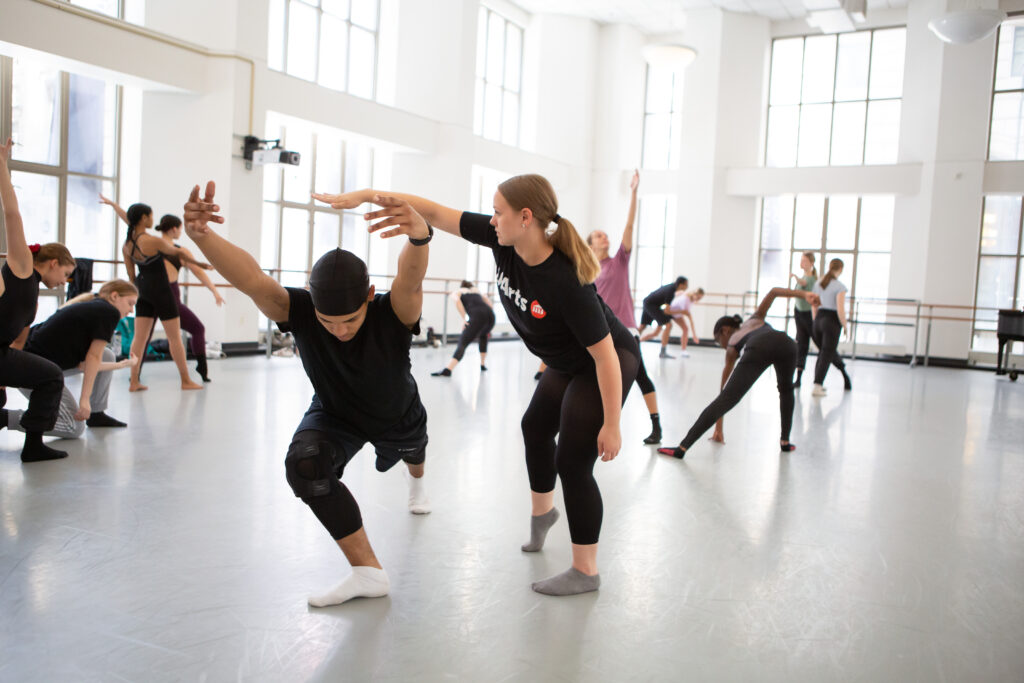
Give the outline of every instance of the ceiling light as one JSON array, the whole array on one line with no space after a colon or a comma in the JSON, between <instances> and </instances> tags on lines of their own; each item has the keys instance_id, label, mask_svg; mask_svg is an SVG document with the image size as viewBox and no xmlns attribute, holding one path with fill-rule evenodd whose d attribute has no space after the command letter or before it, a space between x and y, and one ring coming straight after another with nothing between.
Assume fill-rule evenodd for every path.
<instances>
[{"instance_id":1,"label":"ceiling light","mask_svg":"<svg viewBox=\"0 0 1024 683\"><path fill-rule=\"evenodd\" d=\"M939 38L947 43L960 44L967 44L984 38L991 34L1007 16L1004 11L993 9L971 9L951 12L930 21L928 25L932 32Z\"/></svg>"},{"instance_id":2,"label":"ceiling light","mask_svg":"<svg viewBox=\"0 0 1024 683\"><path fill-rule=\"evenodd\" d=\"M644 58L651 66L675 70L682 70L696 59L697 53L695 49L684 45L665 43L645 45L642 51Z\"/></svg>"}]
</instances>

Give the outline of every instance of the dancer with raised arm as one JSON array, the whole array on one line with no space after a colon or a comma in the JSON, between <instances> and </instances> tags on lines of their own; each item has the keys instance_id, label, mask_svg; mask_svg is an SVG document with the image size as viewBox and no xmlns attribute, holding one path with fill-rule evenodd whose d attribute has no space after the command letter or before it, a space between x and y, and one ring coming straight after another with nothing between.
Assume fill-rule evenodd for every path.
<instances>
[{"instance_id":1,"label":"dancer with raised arm","mask_svg":"<svg viewBox=\"0 0 1024 683\"><path fill-rule=\"evenodd\" d=\"M24 388L33 391L28 407L23 413L3 409L7 393L2 389L4 401L0 403L0 429L7 427L22 428L26 432L21 458L24 463L64 458L68 452L51 448L42 442L43 434L53 428L56 422L64 383L60 368L51 362L22 350L37 309L40 283L49 288L62 286L74 270L75 262L68 250L62 244L29 245L26 240L24 227L8 166L13 142L9 137L4 145L0 145L0 207L3 211L7 253L6 261L0 271L0 387Z\"/></svg>"},{"instance_id":2,"label":"dancer with raised arm","mask_svg":"<svg viewBox=\"0 0 1024 683\"><path fill-rule=\"evenodd\" d=\"M376 450L376 468L383 473L402 461L409 471L409 511L417 515L431 512L422 479L427 445L427 416L411 373L409 352L413 335L418 334L431 229L419 214L401 199L377 195L366 198L386 208L379 212L388 217L376 227L390 227L383 237L408 236L391 289L387 294L376 294L364 262L348 251L333 249L317 259L309 278L309 289L285 288L262 270L255 259L247 252L215 233L208 224L224 222L214 201L215 183L209 182L201 199L196 185L184 208L185 231L224 278L252 300L265 315L293 335L304 368L315 392L310 406L297 428L285 459L286 477L294 493L306 503L338 545L351 566L351 574L337 586L308 598L309 604L316 607L338 604L357 597L379 597L388 594L391 582L370 545L356 500L341 479L347 462L369 441Z\"/></svg>"},{"instance_id":3,"label":"dancer with raised arm","mask_svg":"<svg viewBox=\"0 0 1024 683\"><path fill-rule=\"evenodd\" d=\"M674 448L658 448L659 453L682 459L695 442L714 425L715 429L711 440L724 443L723 418L744 396L768 367L774 366L779 393L781 424L780 449L785 453L796 449L789 440L794 406L793 375L796 359L796 343L783 332L774 329L764 320L771 305L777 297L800 297L812 302L818 299L813 293L776 287L766 295L753 315L744 322L740 316L723 316L715 324L713 334L719 345L726 349L725 366L722 373L722 387L720 395L706 407L678 446Z\"/></svg>"},{"instance_id":4,"label":"dancer with raised arm","mask_svg":"<svg viewBox=\"0 0 1024 683\"><path fill-rule=\"evenodd\" d=\"M635 340L598 295L592 283L601 270L593 254L569 220L559 215L557 199L550 183L539 175L521 175L502 182L494 196L494 214L490 216L453 209L414 195L394 195L407 201L435 227L491 249L495 259L500 299L511 323L530 350L547 364L522 422L532 503L531 540L521 548L526 552L541 551L547 532L560 516L553 503L556 480L561 479L572 544L572 565L569 570L533 584L534 591L550 595L568 595L597 590L600 584L597 562L597 549L603 513L602 497L592 472L598 457L606 461L615 458L621 447L620 417L622 404L637 372L639 351ZM370 200L377 192L366 190L337 195L313 195L336 208L352 209ZM379 226L388 224L389 210L367 213L367 219L386 218ZM547 230L552 223L556 228L549 236Z\"/></svg>"}]
</instances>

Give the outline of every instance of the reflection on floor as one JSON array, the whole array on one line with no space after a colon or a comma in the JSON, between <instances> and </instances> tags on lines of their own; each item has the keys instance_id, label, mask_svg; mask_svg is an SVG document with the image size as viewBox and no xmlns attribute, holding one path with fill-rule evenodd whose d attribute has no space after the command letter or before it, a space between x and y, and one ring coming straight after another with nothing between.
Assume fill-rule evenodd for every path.
<instances>
[{"instance_id":1,"label":"reflection on floor","mask_svg":"<svg viewBox=\"0 0 1024 683\"><path fill-rule=\"evenodd\" d=\"M553 530L544 553L522 555L530 514L518 421L534 387L535 360L517 343L494 344L483 374L472 349L450 380L427 376L445 362L451 350L414 350L414 367L430 417L429 487L435 511L424 518L407 513L402 473L378 474L369 448L354 460L345 478L360 502L368 533L392 579L392 595L317 611L306 606L307 593L333 584L348 571L338 550L283 480L283 452L312 392L297 360L251 357L210 364L214 381L204 392L179 392L171 363L147 364L148 393L128 395L126 374L116 380L110 413L131 423L128 430L89 430L65 461L24 466L18 460L19 434L0 434L0 680L519 681L733 680L893 681L1022 680L1024 659L1024 386L978 372L919 368L860 361L851 364L855 391L844 395L839 376L828 378L829 397L812 400L808 384L799 393L792 455L777 452L778 397L770 371L726 420L724 447L701 441L683 462L658 456L640 443L650 426L635 388L622 415L626 449L616 461L596 466L605 501L600 593L561 599L535 595L528 584L569 566L569 541L564 519ZM657 360L657 346L644 346L670 444L676 442L719 386L722 352L695 348L691 359Z\"/></svg>"}]
</instances>

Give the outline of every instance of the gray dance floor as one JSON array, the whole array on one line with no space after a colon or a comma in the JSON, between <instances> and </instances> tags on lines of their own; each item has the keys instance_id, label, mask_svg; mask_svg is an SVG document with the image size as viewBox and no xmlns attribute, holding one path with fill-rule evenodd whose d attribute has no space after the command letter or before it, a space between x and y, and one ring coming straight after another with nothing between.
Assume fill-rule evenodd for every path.
<instances>
[{"instance_id":1,"label":"gray dance floor","mask_svg":"<svg viewBox=\"0 0 1024 683\"><path fill-rule=\"evenodd\" d=\"M1022 681L1024 675L1024 387L982 372L918 368L864 361L852 363L855 392L844 395L838 375L828 378L829 397L812 400L808 384L799 393L792 454L779 454L777 392L770 371L726 420L726 446L701 441L681 463L640 444L650 426L635 387L624 411L625 450L616 461L596 466L605 501L600 592L567 599L533 594L529 584L569 566L569 538L563 517L542 553L526 556L518 550L528 531L529 502L518 421L534 387L535 360L517 343L493 344L488 373L479 373L475 348L450 380L429 377L451 350L414 350L414 367L430 417L428 483L434 514L415 518L406 510L406 484L401 471L377 474L369 448L355 458L345 478L361 505L367 531L392 580L391 596L324 609L307 608L306 595L340 581L348 568L338 549L285 483L282 462L287 444L312 392L297 360L253 357L210 363L214 383L202 392L181 393L169 362L147 365L148 393L128 395L126 373L116 380L110 414L129 420L129 430L89 430L64 461L23 466L17 458L20 436L0 431L0 680L7 681L945 681ZM723 353L696 348L691 359L657 360L657 346L644 346L659 391L667 444L676 442L717 389Z\"/></svg>"}]
</instances>

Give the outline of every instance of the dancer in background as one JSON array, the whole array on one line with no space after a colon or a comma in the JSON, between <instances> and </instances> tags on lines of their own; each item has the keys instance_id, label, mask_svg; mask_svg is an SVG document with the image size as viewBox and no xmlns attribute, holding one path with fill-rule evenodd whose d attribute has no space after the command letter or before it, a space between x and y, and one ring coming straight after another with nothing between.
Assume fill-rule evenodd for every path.
<instances>
[{"instance_id":1,"label":"dancer in background","mask_svg":"<svg viewBox=\"0 0 1024 683\"><path fill-rule=\"evenodd\" d=\"M621 447L620 419L622 406L637 371L639 351L635 340L598 295L592 284L601 268L571 222L558 214L557 196L549 182L539 175L520 175L501 182L494 196L494 216L460 211L414 195L394 195L406 201L433 226L491 249L496 262L498 288L504 309L528 349L547 364L522 421L532 505L531 541L521 547L524 552L541 551L548 531L560 516L553 503L556 480L561 480L572 545L572 566L567 571L531 585L535 591L550 595L568 595L598 590L597 548L604 508L593 472L598 456L607 461L615 458ZM373 189L337 195L313 195L339 209L353 209L375 197ZM371 230L390 225L389 210L367 213L367 220L385 218Z\"/></svg>"},{"instance_id":2,"label":"dancer in background","mask_svg":"<svg viewBox=\"0 0 1024 683\"><path fill-rule=\"evenodd\" d=\"M637 195L639 184L639 172L635 170L630 182L630 206L620 245L614 257L609 256L610 242L607 234L599 230L592 231L586 239L601 267L601 273L594 282L600 296L627 329L631 331L639 344L639 337L635 317L635 308L629 281L629 261L632 253L634 226L637 209ZM636 381L647 407L652 425L652 431L644 440L645 444L651 445L660 443L662 432L655 388L650 378L640 352L638 356L639 365Z\"/></svg>"},{"instance_id":3,"label":"dancer in background","mask_svg":"<svg viewBox=\"0 0 1024 683\"><path fill-rule=\"evenodd\" d=\"M805 368L810 342L813 336L813 318L811 305L802 298L794 298L794 320L796 328L796 340L798 351L794 388L800 387L803 372ZM807 251L803 253L799 264L804 275L791 274L791 278L797 280L795 289L803 291L812 291L817 280L817 271L815 267L815 253Z\"/></svg>"},{"instance_id":4,"label":"dancer in background","mask_svg":"<svg viewBox=\"0 0 1024 683\"><path fill-rule=\"evenodd\" d=\"M681 329L681 356L686 357L690 356L687 350L688 336L692 336L694 343L699 343L699 339L696 333L691 311L692 304L698 303L705 295L703 288L698 288L693 292L685 291L677 294L670 305L664 311L671 316L673 320ZM662 346L666 346L670 337L671 325L666 325L662 335Z\"/></svg>"},{"instance_id":5,"label":"dancer in background","mask_svg":"<svg viewBox=\"0 0 1024 683\"><path fill-rule=\"evenodd\" d=\"M662 342L659 358L674 358L667 353L668 336L663 334L665 326L671 327L672 319L662 308L669 306L675 297L686 290L688 286L688 278L679 275L674 282L665 285L655 290L646 296L643 301L641 321L638 330L641 341L646 341L662 334ZM657 328L645 334L644 331L651 322L657 322Z\"/></svg>"},{"instance_id":6,"label":"dancer in background","mask_svg":"<svg viewBox=\"0 0 1024 683\"><path fill-rule=\"evenodd\" d=\"M812 390L812 396L821 397L827 393L823 385L830 364L835 365L842 374L846 391L852 390L852 383L838 349L841 333L849 337L845 306L845 296L848 287L837 279L843 272L844 264L841 259L835 258L830 261L828 271L812 289L821 302L814 310L814 340L819 350L815 368L814 386Z\"/></svg>"},{"instance_id":7,"label":"dancer in background","mask_svg":"<svg viewBox=\"0 0 1024 683\"><path fill-rule=\"evenodd\" d=\"M464 323L458 344L452 358L443 370L431 373L432 376L451 376L453 370L463 358L466 348L474 341L478 341L480 354L480 365L482 372L487 370L485 363L489 336L495 324L495 317L492 303L469 280L463 280L459 289L452 293L451 297Z\"/></svg>"},{"instance_id":8,"label":"dancer in background","mask_svg":"<svg viewBox=\"0 0 1024 683\"><path fill-rule=\"evenodd\" d=\"M682 459L695 442L714 425L715 429L711 440L724 443L723 416L739 402L768 367L774 366L779 394L781 423L780 448L784 453L794 450L795 446L789 441L794 408L793 375L796 358L796 343L787 335L764 322L768 311L776 297L800 297L815 303L818 298L812 293L775 287L766 295L753 315L745 322L738 316L724 316L716 322L713 333L716 340L727 351L722 377L722 389L718 397L708 405L676 448L658 448L659 453Z\"/></svg>"}]
</instances>

